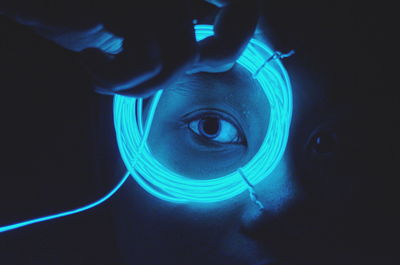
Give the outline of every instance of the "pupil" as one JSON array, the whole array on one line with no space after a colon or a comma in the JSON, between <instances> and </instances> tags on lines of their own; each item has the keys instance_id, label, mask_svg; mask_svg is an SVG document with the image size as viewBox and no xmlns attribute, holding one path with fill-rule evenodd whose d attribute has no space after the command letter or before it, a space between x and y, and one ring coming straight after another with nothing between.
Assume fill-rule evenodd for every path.
<instances>
[{"instance_id":1,"label":"pupil","mask_svg":"<svg viewBox=\"0 0 400 265\"><path fill-rule=\"evenodd\" d=\"M318 152L319 153L329 153L334 151L336 142L335 135L332 133L319 133L321 134L317 134L314 138L314 145L313 147L314 151Z\"/></svg>"},{"instance_id":2,"label":"pupil","mask_svg":"<svg viewBox=\"0 0 400 265\"><path fill-rule=\"evenodd\" d=\"M211 118L208 118L201 120L200 125L200 132L209 137L216 136L218 133L220 129L220 124L219 119L214 117L209 117Z\"/></svg>"}]
</instances>

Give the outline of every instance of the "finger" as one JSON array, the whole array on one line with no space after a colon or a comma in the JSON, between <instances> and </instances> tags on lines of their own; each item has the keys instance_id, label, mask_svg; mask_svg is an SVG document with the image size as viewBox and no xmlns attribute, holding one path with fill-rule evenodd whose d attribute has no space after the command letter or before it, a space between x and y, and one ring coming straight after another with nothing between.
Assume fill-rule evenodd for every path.
<instances>
[{"instance_id":1,"label":"finger","mask_svg":"<svg viewBox=\"0 0 400 265\"><path fill-rule=\"evenodd\" d=\"M118 54L114 55L107 54L98 49L87 49L81 52L82 59L87 70L92 78L94 87L97 92L105 94L113 94L119 91L134 87L156 76L162 70L162 61L160 57L160 52L157 44L155 40L144 41L143 38L141 42L135 41L128 38L124 40L123 51Z\"/></svg>"},{"instance_id":2,"label":"finger","mask_svg":"<svg viewBox=\"0 0 400 265\"><path fill-rule=\"evenodd\" d=\"M157 14L161 22L157 27L156 37L159 45L162 63L162 70L157 75L146 81L134 87L116 92L119 94L129 96L136 96L139 92L141 96L148 96L160 89L167 88L172 84L183 74L192 67L194 63L198 60L198 54L197 43L195 39L191 15L189 11L188 1L176 1L174 3L169 2L161 12ZM175 10L180 10L177 14ZM171 16L175 11L175 15ZM169 10L172 12L165 12Z\"/></svg>"},{"instance_id":3,"label":"finger","mask_svg":"<svg viewBox=\"0 0 400 265\"><path fill-rule=\"evenodd\" d=\"M214 24L214 36L202 40L199 44L200 56L200 60L191 70L191 72L205 71L212 72L226 71L226 70L230 69L243 51L255 31L259 15L259 0L236 0L226 1L209 0L207 1L221 7Z\"/></svg>"}]
</instances>

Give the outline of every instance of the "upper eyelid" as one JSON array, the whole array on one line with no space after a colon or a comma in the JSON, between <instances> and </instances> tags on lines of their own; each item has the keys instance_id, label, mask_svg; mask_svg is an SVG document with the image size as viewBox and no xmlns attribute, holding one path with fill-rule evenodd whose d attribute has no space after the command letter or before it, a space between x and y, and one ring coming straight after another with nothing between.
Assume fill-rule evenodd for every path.
<instances>
[{"instance_id":1,"label":"upper eyelid","mask_svg":"<svg viewBox=\"0 0 400 265\"><path fill-rule=\"evenodd\" d=\"M196 118L198 118L202 116L207 116L203 114L209 114L218 116L224 120L228 121L230 123L239 131L240 135L246 139L246 134L245 134L243 129L239 122L230 114L224 111L218 109L208 108L202 108L204 109L199 109L186 114L182 117L182 125L186 124L190 121L196 120ZM194 114L194 117L190 117L190 116Z\"/></svg>"}]
</instances>

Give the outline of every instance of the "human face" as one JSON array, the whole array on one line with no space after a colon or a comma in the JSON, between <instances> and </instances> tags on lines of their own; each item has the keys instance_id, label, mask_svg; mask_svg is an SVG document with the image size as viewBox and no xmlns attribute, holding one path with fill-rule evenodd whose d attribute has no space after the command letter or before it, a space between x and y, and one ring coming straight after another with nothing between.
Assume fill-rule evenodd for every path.
<instances>
[{"instance_id":1,"label":"human face","mask_svg":"<svg viewBox=\"0 0 400 265\"><path fill-rule=\"evenodd\" d=\"M294 86L294 114L288 147L284 156L274 171L254 188L266 210L261 212L245 192L234 198L219 203L201 204L194 203L176 204L160 200L143 191L139 185L130 183L122 189L121 199L115 212L120 250L125 260L137 264L286 264L341 264L345 261L354 264L367 264L382 260L382 254L372 258L364 253L371 249L378 251L375 242L377 234L374 229L365 230L377 219L367 215L365 204L372 205L369 193L374 191L371 180L377 175L377 165L366 161L377 161L377 147L372 143L365 145L371 135L375 135L376 131L371 129L367 118L373 116L359 105L360 111L353 110L355 106L329 99L328 92L336 86L322 78L316 79L301 68L301 56L298 62L290 63L288 67ZM169 126L160 117L174 117L176 113L184 113L179 106L169 106L165 98L159 105L168 108L157 119L148 142L156 157L172 169L200 178L205 176L197 171L175 162L185 156L195 159L190 153L180 157L180 152L189 152L182 149L170 150L176 154L172 160L164 155L173 134L167 135L164 143L156 133L163 126ZM227 72L220 77L204 79L204 74L194 78L194 84L207 86L200 88L206 91L208 82L216 82L219 89L230 79L229 89L250 89L247 85L243 88L242 80ZM223 174L235 169L215 166L208 173ZM170 91L166 95L184 101L185 94ZM203 166L209 162L204 157L198 160ZM177 126L176 132L179 136L181 130L190 128ZM237 152L246 155L241 146ZM193 102L188 106L197 108ZM186 142L188 146L193 147L191 142ZM163 150L157 153L159 145ZM225 82L217 82L221 77Z\"/></svg>"},{"instance_id":2,"label":"human face","mask_svg":"<svg viewBox=\"0 0 400 265\"><path fill-rule=\"evenodd\" d=\"M394 163L386 145L381 144L384 139L397 139L394 131L390 129L393 122L381 103L378 109L373 95L367 95L368 88L373 88L372 74L368 82L363 82L359 91L351 78L353 70L344 52L326 55L321 67L321 55L327 50L339 49L336 44L325 44L323 48L313 46L285 62L293 83L294 110L289 142L284 156L272 174L254 188L266 209L261 213L246 192L228 201L212 204L174 204L159 200L146 193L137 185L126 186L122 191L122 199L116 213L118 221L120 248L126 260L140 264L289 264L293 265L324 264L399 264L392 261L394 250L387 241L395 225L394 218L387 218L394 208L390 198L387 177L392 175L390 169ZM171 168L201 178L190 167L185 168L163 157L164 152L160 152L157 158ZM225 169L220 174L228 173L232 168ZM153 151L157 156L156 145L153 143Z\"/></svg>"},{"instance_id":3,"label":"human face","mask_svg":"<svg viewBox=\"0 0 400 265\"><path fill-rule=\"evenodd\" d=\"M236 170L250 160L258 150L268 128L269 104L261 88L251 75L239 66L235 66L230 72L218 74L198 74L187 76L173 87L165 91L157 107L149 137L148 144L156 159L174 171L193 179L215 178ZM143 191L139 186L135 186L127 196L119 209L130 208L129 213L118 212L118 230L126 232L120 234L121 249L127 260L140 264L257 264L270 261L262 247L243 233L243 223L249 223L254 218L260 215L260 211L247 192L227 201L206 204L196 203L175 204L159 200ZM267 207L275 212L286 204L286 198L292 196L292 188L285 172L287 168L286 161L282 161L268 179L257 185L257 190L272 193L275 201ZM202 134L199 120L217 117L220 122L220 133L211 137ZM223 121L231 123L230 127L221 125Z\"/></svg>"}]
</instances>

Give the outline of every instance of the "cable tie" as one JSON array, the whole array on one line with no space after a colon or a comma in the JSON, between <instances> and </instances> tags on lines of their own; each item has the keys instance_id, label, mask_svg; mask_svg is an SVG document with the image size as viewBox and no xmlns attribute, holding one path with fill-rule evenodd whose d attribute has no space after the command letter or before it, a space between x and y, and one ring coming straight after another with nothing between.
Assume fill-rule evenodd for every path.
<instances>
[{"instance_id":1,"label":"cable tie","mask_svg":"<svg viewBox=\"0 0 400 265\"><path fill-rule=\"evenodd\" d=\"M264 68L266 64L273 60L286 58L296 53L294 52L296 51L292 50L290 52L283 54L282 52L276 51L270 57L266 59L263 63L256 71L253 75L254 80L255 79L263 68Z\"/></svg>"},{"instance_id":2,"label":"cable tie","mask_svg":"<svg viewBox=\"0 0 400 265\"><path fill-rule=\"evenodd\" d=\"M242 169L240 168L239 167L238 171L241 176L248 187L250 197L253 202L258 206L260 210L264 210L265 208L261 202L259 200L253 185L252 185L248 179L245 175Z\"/></svg>"}]
</instances>

